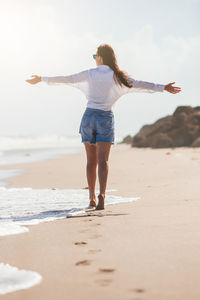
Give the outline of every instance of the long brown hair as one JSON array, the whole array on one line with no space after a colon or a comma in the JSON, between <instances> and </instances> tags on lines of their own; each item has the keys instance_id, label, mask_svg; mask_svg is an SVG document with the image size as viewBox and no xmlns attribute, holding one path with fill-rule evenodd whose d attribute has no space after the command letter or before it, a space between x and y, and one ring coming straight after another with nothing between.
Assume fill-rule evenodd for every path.
<instances>
[{"instance_id":1,"label":"long brown hair","mask_svg":"<svg viewBox=\"0 0 200 300\"><path fill-rule=\"evenodd\" d=\"M115 82L121 86L124 85L130 88L132 87L132 83L130 79L128 74L124 71L120 70L118 66L116 56L111 46L107 44L101 44L97 49L97 55L101 56L103 60L103 64L108 65L114 72L114 78Z\"/></svg>"}]
</instances>

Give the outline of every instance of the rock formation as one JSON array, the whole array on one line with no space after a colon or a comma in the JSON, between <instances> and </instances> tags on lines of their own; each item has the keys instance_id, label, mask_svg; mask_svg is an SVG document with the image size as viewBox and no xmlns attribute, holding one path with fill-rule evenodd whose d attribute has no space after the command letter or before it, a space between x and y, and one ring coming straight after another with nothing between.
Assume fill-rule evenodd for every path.
<instances>
[{"instance_id":1,"label":"rock formation","mask_svg":"<svg viewBox=\"0 0 200 300\"><path fill-rule=\"evenodd\" d=\"M165 117L158 120L153 124L148 125L144 125L141 129L136 135L132 137L128 136L123 139L122 143L131 143L132 147L146 147L157 148L180 147L200 147L200 106L195 107L187 106L180 106L176 108L173 114Z\"/></svg>"}]
</instances>

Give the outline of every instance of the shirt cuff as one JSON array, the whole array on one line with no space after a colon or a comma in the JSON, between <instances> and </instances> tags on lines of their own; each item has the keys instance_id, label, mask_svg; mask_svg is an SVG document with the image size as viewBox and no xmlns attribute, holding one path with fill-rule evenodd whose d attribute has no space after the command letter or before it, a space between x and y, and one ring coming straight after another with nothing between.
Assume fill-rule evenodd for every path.
<instances>
[{"instance_id":1,"label":"shirt cuff","mask_svg":"<svg viewBox=\"0 0 200 300\"><path fill-rule=\"evenodd\" d=\"M161 84L157 84L156 86L156 90L159 92L164 92L165 85Z\"/></svg>"},{"instance_id":2,"label":"shirt cuff","mask_svg":"<svg viewBox=\"0 0 200 300\"><path fill-rule=\"evenodd\" d=\"M47 82L48 81L48 77L44 76L41 76L41 81L43 81Z\"/></svg>"}]
</instances>

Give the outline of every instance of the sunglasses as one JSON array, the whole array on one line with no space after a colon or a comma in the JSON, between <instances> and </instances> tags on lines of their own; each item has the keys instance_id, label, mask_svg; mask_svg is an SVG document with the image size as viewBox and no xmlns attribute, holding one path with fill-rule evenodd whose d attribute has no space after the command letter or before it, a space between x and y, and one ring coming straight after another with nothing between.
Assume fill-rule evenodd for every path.
<instances>
[{"instance_id":1,"label":"sunglasses","mask_svg":"<svg viewBox=\"0 0 200 300\"><path fill-rule=\"evenodd\" d=\"M97 59L95 58L99 55L96 54L91 55L93 56L93 59Z\"/></svg>"}]
</instances>

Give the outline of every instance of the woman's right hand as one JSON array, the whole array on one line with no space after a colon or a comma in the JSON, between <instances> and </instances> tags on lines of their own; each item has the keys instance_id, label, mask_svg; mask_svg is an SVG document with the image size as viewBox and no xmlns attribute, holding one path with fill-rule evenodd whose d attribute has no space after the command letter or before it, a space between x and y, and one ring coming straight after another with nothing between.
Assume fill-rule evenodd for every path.
<instances>
[{"instance_id":1,"label":"woman's right hand","mask_svg":"<svg viewBox=\"0 0 200 300\"><path fill-rule=\"evenodd\" d=\"M41 81L41 76L33 75L31 76L34 77L34 78L26 80L26 82L30 83L31 84L36 84Z\"/></svg>"},{"instance_id":2,"label":"woman's right hand","mask_svg":"<svg viewBox=\"0 0 200 300\"><path fill-rule=\"evenodd\" d=\"M171 93L175 94L180 92L181 90L181 88L180 87L176 87L172 86L175 82L171 82L173 83L170 83L164 86L166 87L163 89Z\"/></svg>"}]
</instances>

